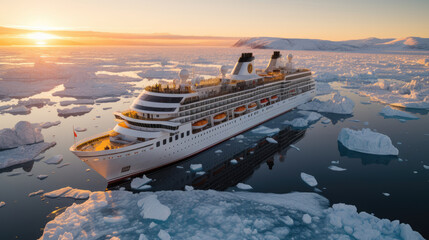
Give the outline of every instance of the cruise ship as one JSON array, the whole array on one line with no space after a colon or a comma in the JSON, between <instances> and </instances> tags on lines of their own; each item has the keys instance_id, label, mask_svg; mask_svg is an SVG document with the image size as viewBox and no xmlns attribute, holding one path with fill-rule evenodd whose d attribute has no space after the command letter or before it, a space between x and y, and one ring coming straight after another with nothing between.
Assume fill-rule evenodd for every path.
<instances>
[{"instance_id":1,"label":"cruise ship","mask_svg":"<svg viewBox=\"0 0 429 240\"><path fill-rule=\"evenodd\" d=\"M111 183L185 159L288 111L299 105L312 100L316 94L315 85L310 69L300 69L294 68L291 54L287 55L286 62L279 51L275 51L265 69L255 69L253 65L254 57L252 53L243 53L229 75L226 66L221 66L219 77L200 80L196 78L188 80L189 72L183 68L180 72L178 79L169 84L157 84L147 87L133 102L128 110L114 113L117 123L113 130L99 134L75 143L70 149L77 156Z\"/></svg>"}]
</instances>

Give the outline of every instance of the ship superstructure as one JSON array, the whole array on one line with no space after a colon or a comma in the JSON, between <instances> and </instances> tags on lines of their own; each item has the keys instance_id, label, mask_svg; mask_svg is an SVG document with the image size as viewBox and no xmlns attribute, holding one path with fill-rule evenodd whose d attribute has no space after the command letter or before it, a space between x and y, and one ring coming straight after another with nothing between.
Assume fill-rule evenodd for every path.
<instances>
[{"instance_id":1,"label":"ship superstructure","mask_svg":"<svg viewBox=\"0 0 429 240\"><path fill-rule=\"evenodd\" d=\"M71 147L70 150L110 182L116 181L178 161L196 154L253 127L290 110L301 104L311 100L315 95L315 84L309 69L294 69L292 62L292 55L288 54L286 64L282 59L280 52L275 51L266 69L262 70L254 69L253 64L254 57L252 53L243 53L229 75L225 67L221 67L221 75L215 78L200 80L196 78L188 80L189 74L187 70L182 70L179 74L179 79L170 84L158 84L146 87L144 91L136 98L128 110L114 113L116 119L119 123L110 131L80 141Z\"/></svg>"}]
</instances>

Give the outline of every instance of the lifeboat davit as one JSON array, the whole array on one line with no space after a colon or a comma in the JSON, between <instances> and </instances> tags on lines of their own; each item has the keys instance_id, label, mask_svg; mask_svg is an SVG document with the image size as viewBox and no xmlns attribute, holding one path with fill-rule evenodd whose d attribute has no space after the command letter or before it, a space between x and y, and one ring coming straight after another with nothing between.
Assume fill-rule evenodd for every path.
<instances>
[{"instance_id":1,"label":"lifeboat davit","mask_svg":"<svg viewBox=\"0 0 429 240\"><path fill-rule=\"evenodd\" d=\"M222 114L215 115L213 119L215 123L216 122L220 122L222 121L226 118L226 114L224 113L220 113Z\"/></svg>"},{"instance_id":2,"label":"lifeboat davit","mask_svg":"<svg viewBox=\"0 0 429 240\"><path fill-rule=\"evenodd\" d=\"M263 105L264 105L268 103L268 99L263 99L259 102Z\"/></svg>"},{"instance_id":3,"label":"lifeboat davit","mask_svg":"<svg viewBox=\"0 0 429 240\"><path fill-rule=\"evenodd\" d=\"M205 127L206 125L207 127L208 121L205 119L201 120L200 120L192 124L192 129L201 129Z\"/></svg>"},{"instance_id":4,"label":"lifeboat davit","mask_svg":"<svg viewBox=\"0 0 429 240\"><path fill-rule=\"evenodd\" d=\"M236 114L240 114L246 111L246 108L243 106L241 106L237 108L234 110L235 115Z\"/></svg>"},{"instance_id":5,"label":"lifeboat davit","mask_svg":"<svg viewBox=\"0 0 429 240\"><path fill-rule=\"evenodd\" d=\"M271 101L276 101L278 99L277 95L275 95L271 97L270 100Z\"/></svg>"},{"instance_id":6,"label":"lifeboat davit","mask_svg":"<svg viewBox=\"0 0 429 240\"><path fill-rule=\"evenodd\" d=\"M257 105L256 103L252 103L248 105L248 110L252 110L256 109Z\"/></svg>"}]
</instances>

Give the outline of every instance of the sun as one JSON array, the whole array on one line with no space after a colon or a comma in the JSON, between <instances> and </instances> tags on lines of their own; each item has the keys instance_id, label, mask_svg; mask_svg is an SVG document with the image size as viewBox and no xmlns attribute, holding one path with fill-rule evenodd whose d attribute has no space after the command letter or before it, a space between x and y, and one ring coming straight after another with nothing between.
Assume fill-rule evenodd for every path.
<instances>
[{"instance_id":1,"label":"sun","mask_svg":"<svg viewBox=\"0 0 429 240\"><path fill-rule=\"evenodd\" d=\"M43 45L47 44L47 40L58 39L59 37L55 35L47 33L41 32L34 32L32 33L27 33L25 37L29 39L35 40L35 44L38 45Z\"/></svg>"}]
</instances>

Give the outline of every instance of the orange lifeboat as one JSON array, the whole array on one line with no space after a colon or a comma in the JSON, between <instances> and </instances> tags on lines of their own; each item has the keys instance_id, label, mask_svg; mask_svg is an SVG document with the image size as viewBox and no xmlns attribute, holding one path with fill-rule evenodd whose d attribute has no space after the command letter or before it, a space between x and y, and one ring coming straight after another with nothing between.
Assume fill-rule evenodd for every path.
<instances>
[{"instance_id":1,"label":"orange lifeboat","mask_svg":"<svg viewBox=\"0 0 429 240\"><path fill-rule=\"evenodd\" d=\"M219 122L223 121L226 117L226 114L225 113L221 113L219 114L214 116L213 120L215 121L213 122Z\"/></svg>"},{"instance_id":2,"label":"orange lifeboat","mask_svg":"<svg viewBox=\"0 0 429 240\"><path fill-rule=\"evenodd\" d=\"M205 127L206 125L207 127L208 121L205 119L201 119L203 120L200 120L192 124L192 129L201 129Z\"/></svg>"},{"instance_id":3,"label":"orange lifeboat","mask_svg":"<svg viewBox=\"0 0 429 240\"><path fill-rule=\"evenodd\" d=\"M271 97L270 100L271 101L276 101L278 99L277 95L275 95Z\"/></svg>"},{"instance_id":4,"label":"orange lifeboat","mask_svg":"<svg viewBox=\"0 0 429 240\"><path fill-rule=\"evenodd\" d=\"M259 102L263 105L264 105L268 103L268 99L263 99Z\"/></svg>"},{"instance_id":5,"label":"orange lifeboat","mask_svg":"<svg viewBox=\"0 0 429 240\"><path fill-rule=\"evenodd\" d=\"M234 110L235 115L236 114L240 114L246 111L246 110L245 106L241 106L237 108Z\"/></svg>"},{"instance_id":6,"label":"orange lifeboat","mask_svg":"<svg viewBox=\"0 0 429 240\"><path fill-rule=\"evenodd\" d=\"M252 110L256 109L257 105L256 103L252 103L248 105L248 110Z\"/></svg>"}]
</instances>

